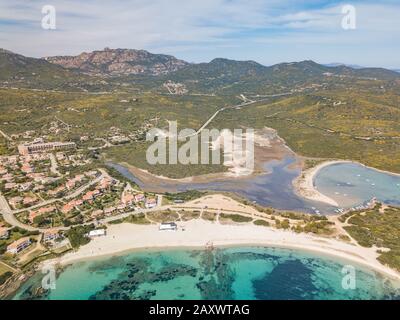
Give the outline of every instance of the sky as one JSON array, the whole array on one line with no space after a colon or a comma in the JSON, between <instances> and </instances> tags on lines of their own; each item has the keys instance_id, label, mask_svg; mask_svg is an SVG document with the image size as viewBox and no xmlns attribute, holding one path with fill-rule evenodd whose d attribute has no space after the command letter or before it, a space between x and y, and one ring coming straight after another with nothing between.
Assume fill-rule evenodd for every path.
<instances>
[{"instance_id":1,"label":"sky","mask_svg":"<svg viewBox=\"0 0 400 320\"><path fill-rule=\"evenodd\" d=\"M39 57L58 55L72 55L106 48L121 48L144 49L154 53L170 54L190 62L207 62L218 57L240 60L253 60L266 65L292 61L311 60L321 63L340 63L400 69L400 0L382 0L378 1L362 0L337 1L315 0L73 0L0 0L0 47L26 56ZM53 5L56 13L56 28L48 31L42 27L43 5ZM344 29L342 23L346 16L341 10L348 4L355 8L355 29Z\"/></svg>"}]
</instances>

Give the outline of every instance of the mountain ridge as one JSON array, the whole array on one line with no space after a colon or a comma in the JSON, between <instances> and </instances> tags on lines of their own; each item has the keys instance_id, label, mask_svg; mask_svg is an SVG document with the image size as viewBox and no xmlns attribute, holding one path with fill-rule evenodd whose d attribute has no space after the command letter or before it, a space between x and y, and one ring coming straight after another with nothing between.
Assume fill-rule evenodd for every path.
<instances>
[{"instance_id":1,"label":"mountain ridge","mask_svg":"<svg viewBox=\"0 0 400 320\"><path fill-rule=\"evenodd\" d=\"M106 90L127 85L150 89L162 88L165 83L171 81L185 87L190 91L195 92L234 94L243 91L252 91L260 94L281 88L302 87L325 82L329 78L334 82L337 76L342 79L349 78L348 83L353 78L364 80L400 81L400 76L398 72L381 68L369 68L355 69L344 65L330 66L319 64L311 60L307 60L296 62L286 62L269 66L265 66L255 61L240 61L223 58L215 58L209 62L199 63L191 63L181 60L169 55L154 54L144 50L126 49L107 49L82 54L75 56L60 56L41 58L29 58L4 49L0 49L0 80L6 85L19 85L27 87L56 88L62 89L74 87L78 90Z\"/></svg>"},{"instance_id":2,"label":"mountain ridge","mask_svg":"<svg viewBox=\"0 0 400 320\"><path fill-rule=\"evenodd\" d=\"M186 61L180 60L170 55L158 54L151 53L145 50L127 49L118 48L114 49L105 48L104 50L98 50L90 52L84 52L76 56L61 56L45 57L44 59L51 63L56 64L68 69L76 69L91 75L136 75L140 74L149 75L160 75L169 73L177 70L189 64Z\"/></svg>"}]
</instances>

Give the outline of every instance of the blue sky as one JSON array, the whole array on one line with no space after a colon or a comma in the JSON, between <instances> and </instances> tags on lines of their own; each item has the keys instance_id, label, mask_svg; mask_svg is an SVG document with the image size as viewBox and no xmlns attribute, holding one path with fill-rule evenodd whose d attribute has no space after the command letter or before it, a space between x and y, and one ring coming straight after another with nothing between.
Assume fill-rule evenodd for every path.
<instances>
[{"instance_id":1,"label":"blue sky","mask_svg":"<svg viewBox=\"0 0 400 320\"><path fill-rule=\"evenodd\" d=\"M84 51L100 50L105 47L145 49L157 53L171 54L191 62L206 62L217 57L222 57L240 60L254 60L266 65L278 63L311 59L321 63L337 62L367 66L378 66L400 69L400 0L369 1L281 0L89 0L82 1L70 0L0 0L0 47L29 56L40 57L52 55L78 54ZM54 5L57 14L55 31L41 29L42 5ZM341 25L343 17L342 7L348 3L356 8L357 25L355 30L344 30Z\"/></svg>"}]
</instances>

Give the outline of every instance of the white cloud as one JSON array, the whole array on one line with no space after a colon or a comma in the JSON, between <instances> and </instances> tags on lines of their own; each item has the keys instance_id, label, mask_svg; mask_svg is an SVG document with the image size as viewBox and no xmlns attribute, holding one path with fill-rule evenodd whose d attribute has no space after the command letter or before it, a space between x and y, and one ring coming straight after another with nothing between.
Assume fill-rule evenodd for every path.
<instances>
[{"instance_id":1,"label":"white cloud","mask_svg":"<svg viewBox=\"0 0 400 320\"><path fill-rule=\"evenodd\" d=\"M65 54L75 54L105 47L141 48L174 54L182 52L183 58L199 60L198 50L205 57L214 54L226 56L260 50L266 45L286 45L289 51L292 44L328 44L347 45L359 42L372 47L378 42L387 44L399 40L400 23L397 17L400 16L400 6L391 2L387 5L354 1L357 12L357 30L346 32L341 29L341 4L318 8L318 0L312 0L313 10L303 6L304 1L284 0L123 0L104 1L96 0L79 1L73 0L12 0L0 0L0 46L26 55L39 56ZM40 29L41 9L44 4L53 4L57 11L57 31L49 31ZM253 59L253 56L242 56L242 59ZM230 51L235 48L235 52Z\"/></svg>"}]
</instances>

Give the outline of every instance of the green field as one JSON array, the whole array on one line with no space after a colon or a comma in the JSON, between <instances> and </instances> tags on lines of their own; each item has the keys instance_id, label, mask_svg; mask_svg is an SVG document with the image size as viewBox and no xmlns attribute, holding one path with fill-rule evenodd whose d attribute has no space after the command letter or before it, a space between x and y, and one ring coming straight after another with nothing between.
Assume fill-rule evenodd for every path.
<instances>
[{"instance_id":1,"label":"green field","mask_svg":"<svg viewBox=\"0 0 400 320\"><path fill-rule=\"evenodd\" d=\"M274 103L252 106L238 110L228 110L218 115L213 125L219 128L236 128L240 126L255 128L271 127L277 130L280 137L284 139L290 148L299 154L306 157L344 159L354 160L373 167L400 173L400 159L398 155L400 151L400 107L398 103L400 98L398 94L386 94L384 99L379 103L379 95L366 96L356 92L322 91L314 94L297 96L281 99ZM341 95L347 97L342 99L347 104L333 105Z\"/></svg>"},{"instance_id":2,"label":"green field","mask_svg":"<svg viewBox=\"0 0 400 320\"><path fill-rule=\"evenodd\" d=\"M0 129L9 135L21 133L28 130L35 130L31 139L45 135L50 140L76 141L79 147L101 146L103 142L94 139L108 139L114 134L113 130L117 128L119 134L127 136L137 134L129 143L106 148L99 151L109 160L128 163L160 175L179 178L207 173L220 172L227 169L220 165L149 165L144 157L149 143L145 141L145 132L153 127L167 129L169 121L178 121L178 129L187 128L198 129L218 108L235 105L241 102L237 95L189 95L177 96L161 94L158 90L133 93L118 91L107 93L52 92L23 89L16 90L0 89ZM400 143L400 103L399 86L397 82L384 81L348 80L336 83L330 78L323 88L295 93L289 96L271 98L240 109L228 109L222 112L209 124L208 128L231 129L248 127L257 129L268 127L275 128L291 149L300 155L311 158L342 159L351 159L373 167L400 173ZM0 136L0 154L15 153L18 140L11 143ZM58 124L60 131L56 133L49 132L53 122ZM80 142L80 136L89 135L89 142Z\"/></svg>"}]
</instances>

